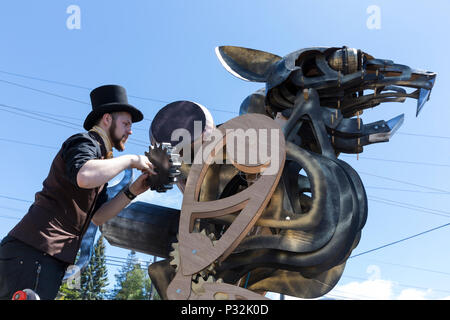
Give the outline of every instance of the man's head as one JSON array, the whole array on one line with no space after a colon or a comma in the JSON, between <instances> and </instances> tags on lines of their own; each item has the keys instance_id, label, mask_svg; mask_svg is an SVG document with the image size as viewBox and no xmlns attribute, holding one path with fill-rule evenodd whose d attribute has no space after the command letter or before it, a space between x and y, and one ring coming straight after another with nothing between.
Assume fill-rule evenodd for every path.
<instances>
[{"instance_id":1,"label":"man's head","mask_svg":"<svg viewBox=\"0 0 450 320\"><path fill-rule=\"evenodd\" d=\"M126 112L114 112L110 113L106 113L98 120L96 124L104 129L108 134L111 143L114 148L119 151L123 151L125 148L125 144L128 138L128 136L132 134L131 125L132 127L132 117L130 113Z\"/></svg>"}]
</instances>

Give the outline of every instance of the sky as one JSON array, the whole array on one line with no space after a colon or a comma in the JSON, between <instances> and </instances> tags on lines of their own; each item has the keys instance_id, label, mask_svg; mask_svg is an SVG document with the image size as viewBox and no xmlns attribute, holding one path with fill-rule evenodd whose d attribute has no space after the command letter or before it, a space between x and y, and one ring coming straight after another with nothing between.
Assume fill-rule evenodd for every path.
<instances>
[{"instance_id":1,"label":"sky","mask_svg":"<svg viewBox=\"0 0 450 320\"><path fill-rule=\"evenodd\" d=\"M266 0L229 1L206 0L181 1L119 0L113 1L99 0L41 1L9 0L0 2L0 113L2 121L0 128L0 237L4 237L26 212L47 175L52 160L63 142L71 135L83 131L82 124L90 109L89 90L104 84L120 84L127 89L129 101L143 112L145 120L133 125L133 134L123 154L143 154L149 146L148 128L156 112L168 103L179 100L191 100L202 104L210 110L217 124L238 116L241 100L264 85L243 81L233 76L222 67L214 52L216 46L231 45L257 49L283 56L303 48L318 46L346 46L361 49L371 55L415 68L436 72L437 77L430 99L416 118L416 100L411 99L401 103L386 103L362 114L363 123L390 119L404 112L404 124L389 142L366 146L361 155L342 155L341 159L349 163L359 173L368 194L369 212L359 245L355 248L337 285L325 298L336 299L450 299L450 251L448 247L450 214L450 134L447 130L450 113L448 102L450 82L450 66L448 37L450 4L447 0L425 1L350 0L339 4L334 1ZM174 190L163 195L149 191L135 199L181 209L181 192ZM130 251L108 245L106 251L111 288L118 267ZM153 257L137 254L142 261L151 261ZM71 11L74 5L79 11Z\"/></svg>"}]
</instances>

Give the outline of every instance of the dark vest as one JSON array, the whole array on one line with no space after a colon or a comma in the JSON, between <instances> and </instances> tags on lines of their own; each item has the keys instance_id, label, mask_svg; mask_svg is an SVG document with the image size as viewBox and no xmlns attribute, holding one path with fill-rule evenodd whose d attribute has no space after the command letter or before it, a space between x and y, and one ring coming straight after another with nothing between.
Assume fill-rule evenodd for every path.
<instances>
[{"instance_id":1,"label":"dark vest","mask_svg":"<svg viewBox=\"0 0 450 320\"><path fill-rule=\"evenodd\" d=\"M67 176L61 148L53 161L48 176L43 183L43 190L35 194L35 201L30 207L28 212L16 226L10 231L9 235L66 263L73 264L80 246L82 238L92 218L97 198L103 186L92 189L84 189L74 185ZM94 132L83 133L98 142L98 160L106 156L106 150L100 136Z\"/></svg>"}]
</instances>

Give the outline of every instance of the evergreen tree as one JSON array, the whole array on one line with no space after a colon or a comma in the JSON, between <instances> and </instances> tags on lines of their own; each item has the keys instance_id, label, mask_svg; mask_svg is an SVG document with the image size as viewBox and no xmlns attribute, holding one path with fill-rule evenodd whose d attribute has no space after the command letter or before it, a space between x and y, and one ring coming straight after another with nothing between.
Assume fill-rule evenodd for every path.
<instances>
[{"instance_id":1,"label":"evergreen tree","mask_svg":"<svg viewBox=\"0 0 450 320\"><path fill-rule=\"evenodd\" d=\"M106 287L108 286L107 277L107 272L105 254L105 246L103 236L100 236L94 247L94 251L88 264L81 274L80 285L80 289L70 289L71 286L65 283L61 286L58 296L60 299L71 300L100 300L106 298Z\"/></svg>"},{"instance_id":2,"label":"evergreen tree","mask_svg":"<svg viewBox=\"0 0 450 320\"><path fill-rule=\"evenodd\" d=\"M73 288L71 285L70 289L68 285L65 281L61 286L57 295L56 300L81 300L81 297L80 290Z\"/></svg>"},{"instance_id":3,"label":"evergreen tree","mask_svg":"<svg viewBox=\"0 0 450 320\"><path fill-rule=\"evenodd\" d=\"M106 262L105 252L106 248L103 235L99 239L95 248L94 255L93 254L94 262L95 267L96 265L95 271L93 277L93 285L94 299L98 300L102 300L106 298L107 292L106 287L109 285L108 280L108 275L107 271Z\"/></svg>"},{"instance_id":4,"label":"evergreen tree","mask_svg":"<svg viewBox=\"0 0 450 320\"><path fill-rule=\"evenodd\" d=\"M105 251L105 247L104 238L102 234L97 241L96 245L95 245L93 254L87 267L82 274L81 279L81 298L84 300L102 300L106 298L106 289L105 289L108 285L108 280L106 264Z\"/></svg>"},{"instance_id":5,"label":"evergreen tree","mask_svg":"<svg viewBox=\"0 0 450 320\"><path fill-rule=\"evenodd\" d=\"M151 281L147 273L147 270L141 268L134 251L131 251L128 256L125 265L119 270L119 274L115 276L116 278L116 285L111 298L117 300L149 300L151 296Z\"/></svg>"}]
</instances>

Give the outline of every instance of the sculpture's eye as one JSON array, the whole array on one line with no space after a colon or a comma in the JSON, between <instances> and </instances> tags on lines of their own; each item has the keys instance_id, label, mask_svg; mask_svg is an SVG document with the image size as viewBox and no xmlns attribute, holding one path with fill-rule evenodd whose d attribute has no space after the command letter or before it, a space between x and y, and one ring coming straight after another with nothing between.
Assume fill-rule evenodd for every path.
<instances>
[{"instance_id":1,"label":"sculpture's eye","mask_svg":"<svg viewBox=\"0 0 450 320\"><path fill-rule=\"evenodd\" d=\"M353 48L347 48L345 47L336 51L328 57L328 62L331 68L344 74L350 74L355 72L361 69L363 56L361 51Z\"/></svg>"}]
</instances>

